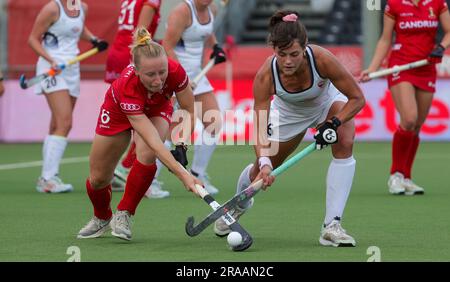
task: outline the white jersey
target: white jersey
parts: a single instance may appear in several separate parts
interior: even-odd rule
[[[75,57],[79,54],[78,43],[84,27],[85,15],[84,11],[81,7],[78,17],[68,17],[60,0],[55,0],[55,1],[59,8],[59,17],[57,21],[53,23],[43,37],[42,46],[51,57],[58,61],[66,61]]]
[[[335,101],[341,101],[346,102],[347,98],[336,89],[329,79],[321,77],[317,69],[315,59],[311,48],[307,45],[307,59],[309,63],[312,80],[309,88],[299,92],[290,92],[284,88],[281,82],[276,57],[272,59],[272,73],[275,90],[275,96],[271,103],[270,124],[273,134],[269,139],[283,142],[288,141],[304,131],[308,128],[316,126],[325,120],[329,110]]]
[[[182,33],[181,38],[174,50],[175,53],[180,63],[186,71],[191,80],[201,70],[202,62],[205,40],[213,33],[213,26],[214,18],[210,8],[208,8],[210,20],[207,24],[200,24],[197,16],[195,7],[192,0],[185,0],[191,11],[192,24]]]
[[[329,90],[332,85],[329,79],[322,78],[317,70],[315,60],[312,51],[308,45],[307,48],[307,58],[309,62],[310,70],[312,77],[311,85],[308,89],[295,93],[287,91],[283,86],[280,80],[276,57],[273,58],[272,65],[272,74],[274,79],[275,91],[274,105],[276,105],[279,110],[298,110],[300,114],[307,116],[314,113],[321,105],[325,104],[337,94]]]
[[[54,0],[59,8],[59,17],[57,21],[51,25],[43,37],[42,46],[46,51],[58,64],[65,63],[79,54],[78,43],[84,27],[85,13],[81,8],[78,17],[68,17],[60,0]],[[67,68],[60,74],[56,76],[47,78],[35,87],[35,94],[51,93],[62,90],[68,90],[71,97],[78,97],[80,93],[80,71],[79,62]],[[36,75],[47,72],[51,67],[50,63],[40,56],[36,66]]]

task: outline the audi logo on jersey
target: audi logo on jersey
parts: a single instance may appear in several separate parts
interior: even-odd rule
[[[136,104],[126,103],[120,103],[120,106],[122,110],[127,111],[136,111],[140,110],[140,106]]]

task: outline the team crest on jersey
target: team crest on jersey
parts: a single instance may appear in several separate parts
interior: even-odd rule
[[[325,81],[321,80],[320,80],[317,85],[319,88],[323,88],[325,84]]]
[[[433,18],[432,19],[436,18],[436,16],[432,7],[429,7],[429,18]]]
[[[74,27],[71,29],[73,33],[79,33],[80,32],[80,28],[78,27]]]

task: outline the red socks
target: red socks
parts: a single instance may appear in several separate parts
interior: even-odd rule
[[[149,187],[152,182],[157,169],[156,164],[146,165],[142,164],[136,159],[133,164],[127,179],[125,190],[124,194],[116,210],[124,210],[128,211],[133,216],[137,207],[137,206],[141,200],[144,196]]]
[[[130,169],[135,161],[136,159],[136,150],[135,152],[136,146],[134,142],[133,141],[128,151],[126,156],[122,161],[122,166],[128,169]]]
[[[86,183],[86,187],[88,195],[93,205],[94,209],[94,215],[98,218],[104,220],[109,220],[112,216],[112,211],[110,207],[110,204],[112,196],[111,185],[109,185],[104,188],[97,190],[92,189],[89,179],[87,179]]]
[[[394,135],[392,146],[392,159],[391,174],[398,172],[402,173],[406,178],[410,178],[412,165],[416,154],[419,142],[419,138],[417,134],[413,131],[407,131],[399,127]]]
[[[418,135],[414,135],[414,136],[411,143],[408,156],[406,160],[405,166],[405,170],[404,177],[410,179],[411,179],[411,174],[412,168],[417,151],[419,146],[420,140],[419,136]]]

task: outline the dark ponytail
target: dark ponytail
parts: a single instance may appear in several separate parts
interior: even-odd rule
[[[274,48],[285,49],[291,47],[295,40],[299,40],[298,41],[300,45],[304,50],[308,41],[306,29],[299,19],[299,15],[296,11],[284,10],[276,12],[270,19],[268,43]]]

